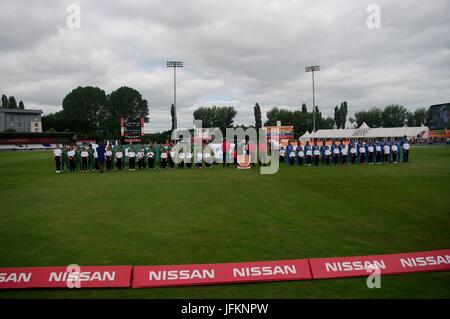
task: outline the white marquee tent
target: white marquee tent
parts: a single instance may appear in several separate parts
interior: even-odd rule
[[[337,139],[335,140],[344,139],[395,139],[402,138],[405,136],[409,139],[417,138],[419,136],[423,137],[424,134],[428,134],[429,128],[424,126],[420,127],[406,127],[384,128],[371,128],[364,122],[359,128],[351,129],[325,129],[310,133],[306,132],[303,136],[300,137],[300,141],[319,139],[327,140],[330,139]]]

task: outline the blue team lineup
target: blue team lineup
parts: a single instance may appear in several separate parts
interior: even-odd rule
[[[83,145],[65,145],[61,147],[57,145],[53,152],[56,169],[56,173],[67,172],[106,172],[116,170],[122,171],[127,170],[132,171],[150,169],[172,169],[209,168],[219,164],[225,167],[240,166],[242,155],[249,157],[243,160],[253,165],[265,166],[267,157],[278,159],[280,163],[290,166],[349,165],[377,165],[404,162],[409,162],[410,143],[406,138],[400,140],[382,141],[353,140],[292,142],[288,141],[286,145],[280,144],[272,149],[269,144],[262,143],[258,144],[245,139],[240,143],[230,143],[226,141],[213,147],[202,148],[198,150],[191,146],[180,148],[169,142],[158,144],[128,144],[124,145],[104,143]],[[278,150],[278,157],[269,153],[271,149]],[[238,149],[242,153],[238,155]]]
[[[304,143],[298,142],[296,146],[290,142],[285,146],[280,146],[280,162],[284,162],[288,165],[292,166],[297,165],[302,166],[335,165],[342,164],[346,165],[357,164],[378,164],[397,163],[401,161],[405,162],[409,162],[409,155],[410,145],[407,139],[394,141],[351,141],[346,143],[342,140],[338,143],[334,140],[330,144],[323,140],[320,146],[317,141],[311,142],[307,141]]]

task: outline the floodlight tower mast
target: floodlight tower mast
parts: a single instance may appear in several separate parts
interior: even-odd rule
[[[181,61],[167,61],[166,63],[166,67],[171,68],[173,68],[174,72],[174,96],[173,101],[174,107],[174,129],[178,128],[177,127],[176,105],[176,69],[179,68],[183,68],[183,62]]]
[[[315,65],[313,66],[309,66],[305,67],[305,72],[312,72],[312,80],[313,98],[313,132],[317,131],[316,130],[315,121],[315,91],[314,76],[314,72],[316,71],[320,71],[320,65]]]

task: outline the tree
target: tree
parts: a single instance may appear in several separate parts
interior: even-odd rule
[[[17,109],[17,104],[16,100],[14,96],[10,96],[8,102],[8,108],[11,109]]]
[[[22,100],[19,102],[18,109],[25,109],[25,107],[23,102]]]
[[[386,127],[402,127],[405,125],[407,117],[408,112],[406,108],[400,105],[389,105],[383,110],[381,116],[383,125],[381,126]]]
[[[49,132],[51,128],[52,129],[59,132],[67,131],[71,130],[69,129],[70,123],[70,119],[65,116],[62,110],[58,112],[54,113],[43,116],[42,116],[41,120],[42,124],[42,130],[45,132]]]
[[[255,124],[255,128],[257,131],[258,137],[259,135],[259,129],[262,128],[262,116],[260,107],[258,103],[256,103],[254,107],[254,112]]]
[[[104,120],[101,125],[102,131],[105,136],[116,137],[120,135],[120,119],[122,116],[126,118],[132,118],[147,117],[149,113],[149,109],[147,100],[143,99],[141,94],[135,89],[127,87],[121,87],[110,94],[107,98],[107,102],[102,112],[105,119]]]
[[[87,86],[89,87],[78,87],[65,96],[62,105],[63,109],[61,114],[62,118],[58,118],[65,124],[67,129],[79,133],[83,137],[92,137],[100,133],[101,123],[105,118],[105,114],[104,110],[106,103],[106,95],[104,91],[97,87]]]
[[[426,126],[428,122],[428,118],[427,109],[425,108],[419,108],[415,110],[413,114],[414,122],[414,126],[418,127],[419,126]]]
[[[220,107],[214,106],[212,107],[201,107],[194,111],[193,116],[195,120],[202,120],[202,127],[208,128],[219,127],[224,135],[226,132],[226,128],[233,126],[233,120],[237,113],[233,107]]]
[[[337,129],[339,129],[341,125],[341,121],[340,110],[338,106],[335,106],[334,113],[334,123]]]
[[[176,129],[177,125],[177,119],[176,117],[174,104],[172,104],[171,107],[170,111],[171,115],[172,129],[172,131]]]
[[[360,126],[365,122],[369,127],[374,128],[382,127],[383,125],[382,114],[382,110],[378,108],[375,107],[365,111],[363,110],[356,112],[355,113],[355,117],[351,119],[351,123],[356,122],[356,126]]]
[[[307,107],[305,103],[303,103],[302,106],[302,114],[307,114],[308,112]]]
[[[265,124],[272,126],[276,125],[277,121],[281,121],[282,125],[290,125],[294,126],[294,136],[298,137],[302,135],[307,131],[312,131],[313,126],[312,121],[312,112],[308,113],[309,112],[304,113],[303,110],[306,109],[306,104],[304,108],[302,105],[302,111],[291,111],[286,109],[274,107],[266,113],[267,120]],[[323,129],[329,129],[333,128],[334,121],[332,117],[323,118],[322,114],[316,105],[315,111],[316,129],[322,128]]]
[[[345,100],[344,102],[342,102],[339,110],[340,124],[341,125],[337,128],[341,128],[344,129],[346,124],[348,112],[347,103]]]
[[[8,107],[8,100],[7,96],[3,94],[1,100],[1,106],[2,108],[7,109]]]

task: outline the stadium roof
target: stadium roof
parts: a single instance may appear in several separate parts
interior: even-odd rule
[[[351,129],[320,129],[315,132],[310,133],[306,132],[300,139],[339,139],[362,138],[397,138],[406,136],[409,137],[416,137],[421,134],[428,132],[429,128],[424,126],[420,127],[405,127],[383,128],[371,128],[364,122],[359,128]]]

